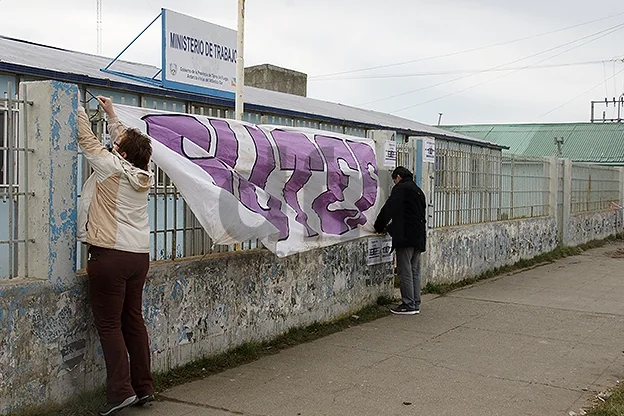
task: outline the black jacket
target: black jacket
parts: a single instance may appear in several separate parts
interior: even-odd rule
[[[411,247],[424,252],[426,248],[426,201],[424,193],[415,183],[411,178],[405,178],[393,187],[390,196],[382,208],[374,224],[375,230],[380,233],[387,231],[392,237],[393,249]]]

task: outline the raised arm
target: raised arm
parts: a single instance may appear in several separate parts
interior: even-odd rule
[[[104,112],[108,115],[108,128],[111,138],[113,144],[118,144],[118,140],[123,132],[124,132],[125,128],[119,121],[114,110],[112,102],[108,97],[98,96],[97,99]]]
[[[121,165],[117,157],[110,153],[102,143],[95,135],[92,130],[90,121],[84,108],[80,106],[78,112],[78,142],[85,156],[89,161],[100,180],[103,180],[112,174],[120,170]],[[108,99],[112,113],[114,115],[112,108],[112,104]],[[98,99],[102,106],[102,101]]]

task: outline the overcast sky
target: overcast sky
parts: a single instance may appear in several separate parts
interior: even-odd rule
[[[622,95],[624,88],[624,1],[606,0],[596,3],[585,0],[438,0],[434,1],[385,0],[247,0],[245,50],[246,66],[270,63],[309,74],[308,96],[389,113],[430,124],[437,124],[439,112],[443,113],[442,124],[589,121],[590,101]],[[35,1],[0,0],[0,34],[77,51],[96,53],[96,1],[73,0]],[[172,0],[103,0],[103,55],[114,57],[159,13],[162,7],[235,29],[237,0],[202,1]],[[160,66],[160,28],[155,25],[121,58]],[[378,67],[387,67],[326,77],[317,76]],[[461,72],[513,68],[504,72]],[[434,59],[422,59],[441,55],[451,55]],[[391,65],[408,61],[419,61],[401,65]],[[448,72],[443,75],[430,75],[437,72]]]

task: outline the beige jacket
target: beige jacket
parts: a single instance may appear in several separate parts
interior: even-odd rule
[[[136,253],[149,253],[150,249],[149,232],[150,234],[147,206],[148,192],[153,183],[153,173],[136,168],[115,151],[109,152],[93,134],[86,111],[81,107],[78,114],[79,144],[94,171],[83,186],[78,211],[78,229],[77,236],[79,240],[90,245]],[[110,118],[109,123],[109,130],[113,143],[126,128],[115,118]]]

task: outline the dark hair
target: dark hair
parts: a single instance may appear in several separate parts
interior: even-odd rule
[[[126,153],[126,160],[136,167],[143,170],[147,170],[152,153],[151,141],[149,137],[140,132],[138,129],[128,128],[124,132],[117,151],[121,154]]]
[[[396,179],[397,176],[401,176],[402,179],[413,179],[413,174],[406,168],[402,166],[397,166],[394,170],[391,175],[392,179]]]

